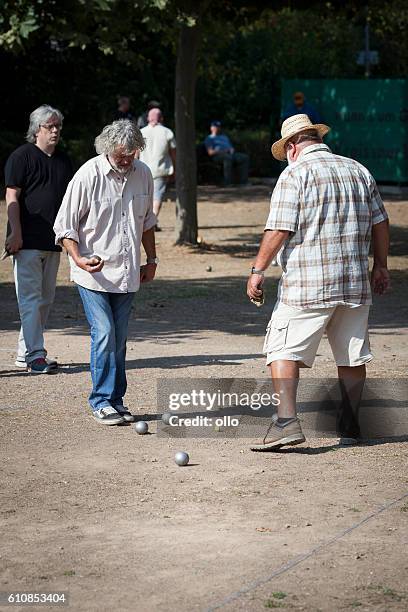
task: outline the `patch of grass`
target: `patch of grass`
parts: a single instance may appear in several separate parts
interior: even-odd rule
[[[75,570],[66,570],[68,571],[64,571],[64,576],[74,576],[75,574]]]
[[[400,601],[403,597],[402,595],[393,589],[385,586],[381,588],[382,594],[395,600]]]
[[[352,608],[354,608],[358,607],[362,605],[362,603],[358,601],[352,601],[354,602],[350,602],[352,603],[350,604]]]
[[[408,512],[408,503],[405,503],[400,509],[401,512]]]
[[[380,594],[385,596],[395,601],[401,601],[407,597],[406,593],[396,591],[396,590],[386,586],[382,585],[370,585],[368,588],[372,590],[376,590]]]
[[[351,507],[350,509],[349,507],[349,511],[354,512],[361,512],[361,510],[355,507]]]
[[[267,599],[264,603],[264,607],[269,608],[278,608],[285,607],[282,601],[280,601],[284,599],[288,596],[287,595],[286,593],[281,591],[271,593],[272,597],[271,599]]]
[[[280,608],[284,607],[284,604],[282,602],[271,599],[269,599],[264,602],[264,607],[269,609],[276,608]]]
[[[276,599],[281,600],[287,597],[287,594],[285,592],[277,591],[272,593],[272,597],[274,597]]]

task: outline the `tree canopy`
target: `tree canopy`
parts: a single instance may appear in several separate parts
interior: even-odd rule
[[[408,6],[405,0],[373,0],[362,3],[354,1],[317,2],[288,0],[270,2],[234,0],[83,0],[3,0],[0,15],[0,66],[4,85],[0,105],[0,157],[2,162],[14,147],[22,141],[29,112],[38,105],[47,102],[61,108],[66,118],[64,129],[65,145],[79,164],[93,154],[92,142],[102,126],[113,118],[117,94],[131,95],[134,113],[143,112],[149,99],[160,99],[167,124],[174,128],[176,66],[180,51],[181,32],[196,31],[199,38],[193,44],[197,58],[197,73],[190,77],[195,81],[197,75],[197,98],[189,136],[191,153],[191,139],[204,137],[210,119],[221,118],[227,129],[268,134],[279,119],[281,78],[364,78],[364,68],[356,63],[357,54],[364,48],[364,27],[370,23],[370,47],[379,53],[379,64],[373,67],[372,76],[388,78],[406,77],[408,70]],[[186,78],[182,86],[188,89],[189,84]]]

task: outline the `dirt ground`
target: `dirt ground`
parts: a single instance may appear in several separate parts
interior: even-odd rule
[[[242,189],[200,188],[199,217],[202,249],[173,247],[174,202],[166,202],[161,219],[163,230],[157,237],[160,262],[156,280],[136,295],[128,342],[128,406],[138,416],[149,421],[150,435],[138,436],[132,426],[103,428],[90,418],[87,404],[90,382],[88,368],[89,332],[75,287],[69,281],[67,261],[63,256],[56,298],[47,333],[47,349],[62,365],[57,376],[34,376],[13,367],[19,321],[9,260],[0,264],[2,317],[0,357],[1,423],[0,592],[69,593],[68,608],[77,611],[121,611],[264,610],[274,608],[311,611],[364,610],[408,610],[408,497],[407,442],[380,438],[358,447],[340,448],[335,438],[310,436],[305,444],[273,453],[250,453],[248,439],[219,436],[178,440],[156,435],[156,380],[174,378],[247,378],[268,376],[261,353],[264,331],[273,306],[279,268],[268,271],[266,306],[257,310],[245,296],[246,279],[268,212],[270,187],[262,185]],[[392,228],[391,268],[394,290],[374,303],[370,326],[374,360],[368,367],[369,378],[404,379],[408,361],[408,201],[386,201]],[[337,374],[327,342],[324,338],[313,369],[301,372],[303,377],[325,380]],[[173,461],[175,451],[182,449],[190,453],[191,465],[181,469]],[[406,403],[400,402],[401,435],[407,433]],[[0,235],[4,234],[5,209],[2,202]]]

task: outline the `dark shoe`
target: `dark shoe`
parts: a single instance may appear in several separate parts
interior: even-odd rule
[[[49,365],[45,358],[38,358],[31,362],[27,365],[28,369],[31,373],[38,374],[53,374],[57,373],[57,369],[55,366]]]
[[[341,436],[339,439],[339,446],[352,446],[360,444],[363,440],[359,437]]]
[[[27,364],[25,360],[18,357],[14,363],[15,366],[21,369],[27,369]],[[57,368],[58,364],[56,360],[45,358],[45,360],[49,366],[51,366]]]
[[[111,406],[107,406],[93,412],[92,417],[98,422],[104,425],[117,425],[125,422],[124,418]]]
[[[134,415],[131,414],[127,408],[122,405],[116,405],[114,408],[123,418],[126,422],[134,422],[135,418]]]
[[[155,228],[155,232],[161,232],[162,230],[162,228],[157,224],[156,223],[154,230]]]
[[[250,446],[250,450],[257,451],[275,450],[285,445],[296,445],[305,442],[305,438],[301,429],[299,419],[295,418],[282,427],[277,424],[277,418],[275,415],[262,441],[255,442]]]

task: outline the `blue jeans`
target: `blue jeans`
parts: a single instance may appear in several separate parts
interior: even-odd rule
[[[90,290],[78,285],[79,291],[91,332],[91,342],[90,367],[93,387],[89,398],[89,402],[93,411],[110,406],[123,406],[123,398],[126,392],[127,384],[125,368],[126,346],[129,319],[134,293],[113,293]]]

